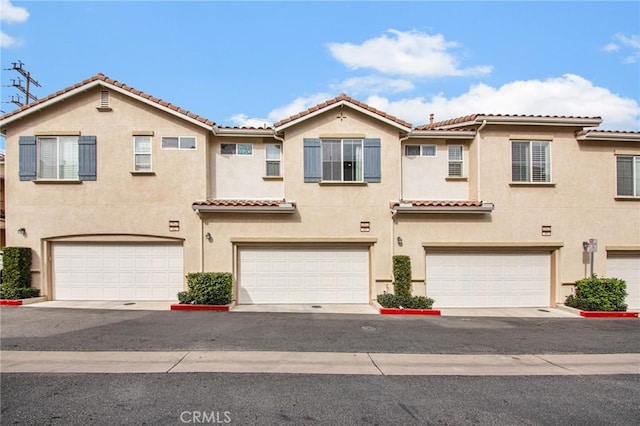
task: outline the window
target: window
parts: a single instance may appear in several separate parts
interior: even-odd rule
[[[616,156],[617,186],[617,195],[621,196],[640,197],[640,156]]]
[[[374,183],[381,182],[381,140],[377,138],[353,139],[331,139],[305,138],[303,142],[304,154],[303,158],[304,174],[304,182],[313,182],[330,181],[339,182],[350,181]]]
[[[265,144],[266,173],[266,176],[273,177],[277,177],[281,176],[281,144]]]
[[[463,149],[462,145],[448,145],[448,176],[453,177],[463,177]]]
[[[196,138],[191,136],[182,136],[178,137],[162,137],[162,149],[176,149],[183,150],[196,149]]]
[[[95,136],[19,136],[19,151],[18,155],[19,167],[19,180],[24,181],[49,180],[92,181],[97,180],[97,145]]]
[[[252,155],[252,150],[253,144],[245,144],[241,143],[237,144],[226,144],[222,143],[221,146],[221,155]]]
[[[329,181],[363,181],[363,167],[362,140],[352,139],[326,139],[322,141],[322,180]]]
[[[550,141],[512,141],[512,182],[551,182],[550,150]]]
[[[151,136],[134,136],[134,171],[151,171],[151,152],[152,140]]]
[[[405,145],[405,156],[425,156],[432,157],[436,156],[436,145]]]
[[[44,179],[61,180],[70,179],[77,180],[79,168],[78,143],[78,136],[60,136],[58,137],[38,137],[36,150],[37,154],[37,179]]]

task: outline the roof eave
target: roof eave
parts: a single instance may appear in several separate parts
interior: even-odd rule
[[[96,79],[85,84],[54,97],[37,105],[35,105],[0,121],[0,127],[4,127],[12,122],[16,121],[50,106],[70,98],[80,93],[85,92],[97,86],[102,86],[130,97],[138,100],[146,104],[175,116],[179,118],[211,131],[211,125],[169,108],[105,81],[100,79]]]
[[[270,128],[262,129],[225,128],[220,128],[214,125],[213,130],[214,136],[232,136],[255,137],[266,137],[274,135],[274,130]]]
[[[480,124],[485,121],[489,124],[502,124],[511,125],[515,124],[522,125],[547,125],[573,127],[594,127],[599,125],[602,123],[602,119],[598,117],[546,117],[498,116],[478,116],[475,120],[475,124]]]
[[[192,209],[198,213],[275,213],[293,213],[297,210],[294,204],[286,203],[279,206],[217,206],[193,205]]]
[[[600,131],[590,131],[575,137],[579,141],[591,141],[598,140],[603,141],[630,142],[640,142],[640,133],[615,133]]]
[[[400,205],[393,208],[394,211],[398,213],[405,213],[436,214],[441,213],[452,214],[450,213],[459,214],[484,214],[492,212],[494,209],[494,203],[484,203],[480,206],[474,206],[472,207],[466,206],[406,206]]]
[[[410,138],[435,139],[440,139],[444,138],[449,139],[461,139],[465,140],[474,139],[476,132],[473,130],[469,131],[437,130],[413,130],[409,135]]]
[[[275,126],[275,131],[280,132],[286,129],[302,122],[331,110],[342,106],[346,106],[385,123],[397,128],[402,131],[407,133],[411,131],[411,126],[406,126],[388,118],[375,113],[352,103],[347,100],[342,100],[304,115],[279,126]]]

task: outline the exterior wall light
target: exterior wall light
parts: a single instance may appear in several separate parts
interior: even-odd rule
[[[209,232],[208,231],[205,235],[205,237],[208,241],[212,241],[213,238],[211,233]]]
[[[26,233],[26,229],[23,227],[22,227],[17,230],[18,234],[23,235],[27,234]]]
[[[399,246],[402,246],[403,244],[403,240],[399,235],[397,238],[397,242]]]

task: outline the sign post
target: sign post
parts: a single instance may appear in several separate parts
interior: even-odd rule
[[[588,240],[588,246],[587,250],[590,254],[590,272],[592,279],[594,276],[594,253],[597,252],[598,248],[598,240],[593,238],[592,238]]]

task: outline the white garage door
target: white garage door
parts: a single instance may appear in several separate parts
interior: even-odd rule
[[[435,300],[434,307],[547,307],[550,303],[550,253],[439,253],[427,253],[426,264],[427,295]]]
[[[178,292],[183,290],[183,250],[180,244],[140,244],[54,243],[53,248],[53,272],[54,298],[58,300],[176,300]]]
[[[369,274],[368,247],[361,248],[239,248],[239,304],[332,303],[369,303]]]
[[[627,255],[609,254],[607,260],[607,277],[612,277],[622,279],[626,281],[628,294],[626,300],[629,310],[636,310],[640,309],[640,255]]]

